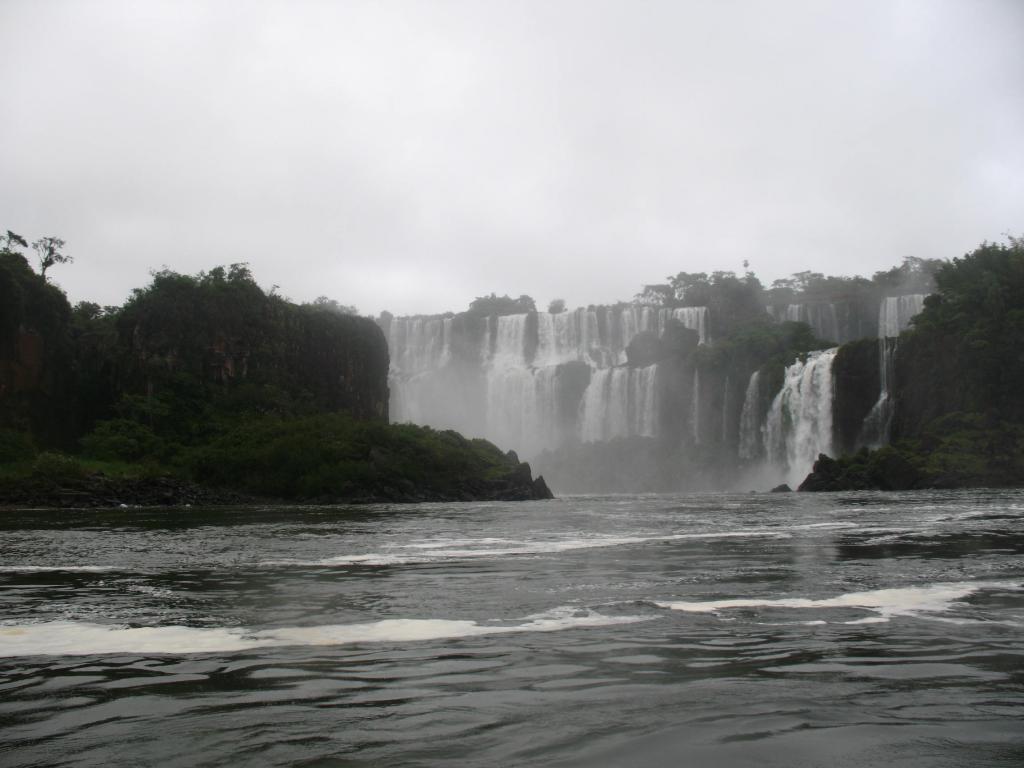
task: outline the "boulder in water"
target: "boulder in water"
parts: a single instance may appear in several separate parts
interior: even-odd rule
[[[839,487],[840,468],[838,462],[825,454],[820,454],[814,464],[812,470],[798,487],[798,491],[805,492],[814,492],[849,489]]]
[[[784,483],[779,485],[772,488],[770,492],[774,493],[787,492],[792,492],[792,488],[788,484]]]

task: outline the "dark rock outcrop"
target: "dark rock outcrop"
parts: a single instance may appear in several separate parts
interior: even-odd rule
[[[544,480],[543,476],[538,476],[533,482],[532,486],[533,494],[532,498],[541,500],[546,499],[553,499],[554,495]]]
[[[644,331],[635,335],[626,346],[626,353],[628,365],[632,367],[645,367],[659,362],[665,355],[664,347],[660,338],[654,332]]]
[[[936,487],[934,483],[928,480],[908,456],[898,449],[887,446],[874,452],[863,451],[836,460],[821,453],[814,464],[811,472],[799,486],[798,491],[820,492],[825,491],[880,490],[886,491],[907,490],[924,487]]]

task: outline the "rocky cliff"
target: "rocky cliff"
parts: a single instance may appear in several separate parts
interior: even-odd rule
[[[195,278],[167,272],[156,274],[152,286],[137,292],[119,313],[116,321],[119,353],[120,387],[127,393],[152,397],[168,391],[185,396],[187,389],[213,390],[213,395],[242,391],[258,398],[285,399],[319,411],[344,410],[359,419],[388,419],[388,352],[384,335],[373,320],[339,312],[330,304],[295,305],[260,289],[245,269],[236,264],[230,271],[214,270]]]
[[[22,255],[0,250],[0,428],[34,433],[40,440],[54,444],[66,444],[71,438],[74,365],[69,333],[71,310],[63,294],[34,273]]]

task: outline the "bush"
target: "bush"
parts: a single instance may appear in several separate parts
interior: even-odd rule
[[[33,477],[54,481],[68,480],[81,478],[86,474],[85,469],[76,458],[55,452],[43,452],[38,455],[33,463],[31,473]]]
[[[86,456],[102,460],[135,462],[146,458],[158,458],[166,452],[166,448],[162,440],[156,436],[150,427],[128,419],[115,419],[99,423],[94,430],[80,441]]]
[[[181,461],[197,481],[266,496],[290,499],[339,498],[357,496],[391,497],[396,492],[457,498],[471,487],[478,488],[510,479],[519,465],[486,440],[469,440],[451,431],[436,431],[426,427],[354,420],[342,413],[295,419],[269,417],[241,419],[210,443],[184,451]]]
[[[36,448],[30,435],[10,429],[0,429],[0,463],[14,463],[28,460],[36,456]]]

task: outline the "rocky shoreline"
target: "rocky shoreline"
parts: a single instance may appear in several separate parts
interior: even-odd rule
[[[326,497],[284,500],[254,496],[229,490],[198,485],[170,475],[126,478],[94,473],[81,477],[52,480],[35,477],[14,481],[9,480],[0,485],[0,509],[37,508],[85,508],[231,506],[266,504],[289,506],[315,504],[353,504],[537,500],[554,498],[542,477],[532,479],[522,473],[497,481],[470,481],[457,493],[438,493],[377,489],[373,492],[344,498]]]

